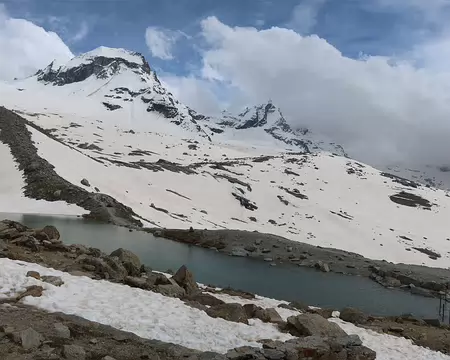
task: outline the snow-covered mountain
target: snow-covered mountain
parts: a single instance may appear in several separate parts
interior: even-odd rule
[[[247,109],[238,116],[225,112],[219,117],[211,117],[200,114],[181,103],[162,85],[155,73],[141,54],[122,49],[100,48],[78,56],[64,64],[53,62],[30,78],[13,81],[10,86],[15,87],[14,91],[39,93],[49,99],[58,98],[60,103],[79,114],[79,107],[88,108],[87,115],[97,113],[98,115],[122,119],[119,123],[123,124],[125,119],[131,125],[143,124],[150,128],[164,128],[164,132],[183,134],[188,137],[193,136],[218,141],[239,140],[251,138],[261,144],[298,151],[312,151],[329,150],[345,156],[344,150],[338,145],[320,139],[307,129],[293,130],[283,116],[280,109],[270,102]],[[25,94],[27,100],[30,96]]]
[[[130,208],[146,225],[175,228],[231,228],[277,234],[293,240],[356,252],[371,258],[441,267],[449,267],[450,242],[447,224],[450,210],[450,197],[445,192],[391,175],[345,157],[342,148],[316,137],[307,130],[293,130],[278,108],[270,102],[244,111],[239,116],[226,113],[215,119],[198,114],[179,102],[164,87],[141,55],[123,50],[101,48],[75,58],[66,64],[53,63],[30,78],[0,85],[0,104],[16,112],[28,121],[25,125],[33,143],[23,145],[30,149],[34,146],[40,159],[47,160],[61,178],[86,192],[107,195]],[[81,213],[84,203],[66,207],[59,193],[37,189],[40,201],[24,198],[24,177],[39,166],[34,164],[22,165],[26,158],[13,157],[6,139],[0,146],[0,211],[55,213]]]

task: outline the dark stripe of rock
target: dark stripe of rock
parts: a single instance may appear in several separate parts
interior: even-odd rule
[[[56,141],[60,141],[46,131],[4,107],[0,107],[0,141],[9,146],[12,154],[19,165],[19,169],[24,172],[26,185],[24,189],[25,196],[38,200],[55,201],[62,200],[81,207],[91,212],[86,217],[105,222],[125,226],[142,226],[142,223],[134,218],[135,214],[132,209],[124,205],[108,195],[99,193],[91,193],[82,188],[71,183],[59,176],[49,162],[39,156],[26,125],[30,126]]]

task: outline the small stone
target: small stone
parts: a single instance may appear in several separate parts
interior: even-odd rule
[[[26,275],[27,277],[31,277],[36,279],[39,280],[40,280],[41,276],[40,276],[39,272],[33,271],[28,271]]]
[[[110,356],[106,356],[101,359],[102,360],[116,360],[116,359]]]
[[[96,267],[92,265],[87,264],[83,264],[82,268],[87,271],[95,271],[96,269]]]
[[[390,332],[399,333],[401,333],[405,330],[401,327],[394,326],[390,326],[389,329]]]
[[[86,353],[84,349],[80,346],[76,345],[64,345],[63,348],[63,354],[66,359],[71,360],[85,360],[86,358]]]
[[[265,257],[267,258],[264,258],[264,261],[268,262],[272,262],[273,260],[273,259],[269,257]]]
[[[90,187],[90,184],[88,180],[84,178],[81,180],[81,184],[85,186]]]
[[[292,246],[288,246],[286,249],[287,252],[293,252],[293,247]]]
[[[330,272],[330,270],[329,265],[321,261],[317,261],[319,262],[316,262],[315,267],[323,272]]]
[[[53,195],[54,195],[55,198],[60,198],[61,196],[62,191],[60,190],[56,190]]]
[[[64,283],[60,276],[42,276],[41,280],[47,283],[51,284],[58,287],[62,286]]]
[[[282,351],[275,349],[265,349],[264,348],[263,353],[266,359],[273,360],[280,360],[285,359],[285,353]]]
[[[256,240],[255,241],[255,245],[259,246],[260,245],[262,244],[262,240],[260,239]]]
[[[260,251],[264,254],[269,253],[272,251],[269,249],[265,248]]]
[[[66,339],[69,339],[71,336],[70,329],[65,325],[61,323],[55,323],[54,326],[56,332],[58,337]]]
[[[95,345],[96,343],[97,345],[99,341],[97,341],[99,340],[94,338],[90,340],[89,343]]]

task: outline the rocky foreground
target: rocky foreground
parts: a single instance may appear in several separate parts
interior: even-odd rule
[[[274,341],[269,339],[261,341],[263,349],[246,347],[231,350],[226,354],[204,353],[165,343],[142,339],[134,335],[78,318],[61,314],[51,314],[23,305],[21,300],[29,296],[40,297],[45,290],[39,286],[33,286],[14,298],[3,300],[0,309],[0,359],[99,359],[106,360],[117,359],[225,359],[287,359],[330,360],[334,359],[371,360],[376,358],[375,352],[363,346],[361,340],[355,335],[349,336],[337,325],[327,320],[334,312],[330,309],[312,309],[301,303],[282,304],[278,306],[298,311],[298,315],[291,316],[285,322],[274,307],[265,309],[253,304],[226,303],[212,294],[224,293],[245,298],[251,302],[255,295],[228,289],[221,290],[199,287],[190,271],[183,266],[171,278],[153,271],[141,263],[137,255],[120,248],[108,256],[99,250],[79,245],[64,245],[56,228],[49,226],[42,229],[30,229],[16,222],[2,221],[0,225],[0,257],[36,263],[75,275],[86,276],[96,279],[103,279],[159,293],[165,296],[179,298],[187,305],[201,310],[211,317],[247,324],[249,319],[255,318],[278,327],[280,331],[289,333],[296,337],[286,342]],[[447,338],[450,334],[448,328],[438,323],[434,326],[408,316],[396,318],[378,318],[370,317],[354,309],[343,309],[340,316],[343,320],[379,331],[410,338],[418,344],[448,353],[450,348]],[[31,271],[26,275],[57,286],[64,284],[60,278]]]

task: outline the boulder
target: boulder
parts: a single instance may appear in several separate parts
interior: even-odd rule
[[[264,322],[269,323],[273,323],[277,324],[283,322],[283,320],[279,314],[275,309],[271,308],[266,308],[268,309],[257,309],[255,312],[254,316]]]
[[[32,328],[27,329],[19,332],[13,333],[13,340],[17,343],[21,344],[24,350],[28,350],[38,348],[41,344],[43,340],[43,338],[41,334],[36,331]]]
[[[176,273],[172,278],[172,279],[186,291],[187,295],[190,295],[195,293],[199,291],[198,284],[195,282],[193,274],[189,271],[185,265],[182,265]]]
[[[289,303],[289,306],[295,309],[302,311],[308,311],[309,309],[309,305],[300,301],[294,301]]]
[[[231,250],[231,255],[237,257],[247,257],[249,255],[247,251],[242,248],[238,247],[236,247]]]
[[[84,178],[81,180],[81,184],[85,186],[89,187],[91,186],[88,180]]]
[[[208,306],[214,306],[224,304],[225,302],[209,294],[202,293],[198,293],[192,295],[188,297],[188,300],[195,301],[203,305]]]
[[[18,301],[25,297],[29,296],[36,297],[41,297],[44,289],[40,286],[33,285],[26,288],[26,291],[17,296],[16,299]]]
[[[140,275],[141,271],[141,263],[139,257],[132,252],[128,250],[121,248],[119,248],[111,253],[110,256],[113,257],[117,257],[122,263],[130,276],[136,276]]]
[[[69,328],[65,325],[61,323],[55,323],[54,326],[55,331],[58,337],[60,338],[67,339],[71,338],[71,333]]]
[[[312,336],[335,337],[342,337],[348,335],[336,324],[328,321],[328,320],[317,314],[302,314],[297,316],[292,316],[287,319],[288,326],[290,327],[290,333],[295,336]]]
[[[233,303],[226,303],[220,305],[212,306],[207,309],[206,313],[210,316],[214,318],[220,318],[224,319],[228,321],[238,322],[248,324],[248,318],[246,312],[241,304]]]
[[[142,289],[147,290],[151,289],[152,285],[152,284],[147,281],[147,279],[139,277],[136,277],[128,276],[124,278],[124,283],[129,286]]]
[[[129,274],[123,265],[117,258],[113,257],[107,257],[101,258],[91,257],[87,257],[83,259],[84,264],[95,266],[96,273],[106,279],[113,279],[119,281],[121,281]]]
[[[331,318],[333,313],[336,310],[324,308],[313,308],[315,309],[310,309],[306,310],[310,313],[313,313],[318,314],[326,319]]]
[[[260,310],[260,311],[264,310],[264,309],[254,304],[247,304],[243,305],[243,306],[245,313],[246,311],[247,318],[254,318],[257,311]]]
[[[369,317],[361,311],[357,309],[348,307],[349,308],[344,308],[340,313],[340,318],[345,321],[355,324],[363,324],[367,323]]]
[[[63,354],[65,359],[72,360],[85,360],[86,358],[86,353],[82,346],[74,345],[64,345],[63,348]]]
[[[55,239],[56,240],[60,240],[60,234],[56,227],[48,225],[49,226],[46,226],[38,232],[48,235],[47,236],[49,240]]]
[[[330,269],[328,264],[323,262],[324,261],[317,261],[314,266],[318,269],[323,272],[330,272]]]
[[[182,287],[178,285],[171,284],[169,285],[160,285],[156,286],[156,292],[157,292],[165,296],[177,298],[182,298],[186,295],[186,291]]]

